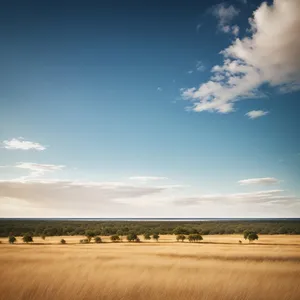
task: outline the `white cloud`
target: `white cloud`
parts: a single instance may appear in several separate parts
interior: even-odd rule
[[[191,74],[193,73],[193,70],[190,70],[186,73]]]
[[[212,204],[210,203],[219,204],[224,204],[231,205],[252,203],[253,204],[281,204],[283,205],[297,203],[300,199],[294,196],[284,194],[285,190],[269,190],[265,191],[261,191],[245,193],[221,194],[211,194],[185,198],[175,199],[174,203],[178,205],[191,205]]]
[[[154,181],[167,180],[169,179],[167,177],[151,176],[133,176],[128,178],[131,180],[134,180],[142,182]]]
[[[33,177],[38,177],[43,175],[48,172],[52,172],[61,170],[66,167],[63,165],[44,164],[40,164],[27,162],[22,162],[15,165],[16,168],[25,169],[30,171],[30,175],[22,177],[23,180],[25,180],[29,179]]]
[[[256,178],[246,179],[238,181],[239,184],[242,185],[268,185],[277,184],[281,182],[277,179],[272,177],[265,177],[263,178]]]
[[[202,72],[205,70],[205,66],[203,65],[202,61],[197,61],[196,65],[196,69],[197,71]]]
[[[247,116],[251,119],[255,119],[266,115],[270,112],[267,111],[257,110],[252,110],[245,114]]]
[[[160,92],[163,90],[161,87],[157,87],[157,91]]]
[[[232,32],[236,37],[239,33],[239,26],[235,25],[231,27]]]
[[[241,39],[237,38],[230,46],[221,52],[224,58],[223,65],[218,65],[212,68],[213,75],[208,82],[201,84],[199,88],[195,88],[183,89],[182,94],[183,98],[193,101],[193,110],[197,112],[206,111],[224,113],[228,113],[234,111],[234,105],[236,101],[248,98],[256,98],[264,96],[258,89],[263,83],[267,83],[273,87],[278,87],[280,91],[285,93],[295,91],[300,89],[300,61],[299,57],[300,49],[300,41],[299,37],[300,27],[300,0],[274,0],[274,4],[269,6],[265,2],[253,13],[253,17],[249,21],[251,27],[250,32],[251,36]],[[216,77],[219,78],[223,77],[224,79],[216,81]]]
[[[46,147],[38,143],[24,140],[23,138],[13,138],[10,140],[4,140],[3,143],[5,149],[14,150],[33,150],[42,151],[46,149]]]
[[[224,32],[228,32],[230,31],[230,27],[229,25],[234,18],[239,14],[239,10],[234,7],[233,5],[227,6],[223,3],[217,5],[212,9],[212,13],[218,20],[218,26],[220,30]]]
[[[200,24],[197,24],[196,29],[197,33],[199,31],[202,26],[203,25],[199,23]]]

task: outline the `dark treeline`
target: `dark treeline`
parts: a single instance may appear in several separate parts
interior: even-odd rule
[[[37,236],[43,235],[48,236],[75,235],[85,235],[86,231],[91,230],[97,235],[107,236],[114,235],[126,235],[131,232],[138,234],[150,233],[167,234],[188,234],[199,233],[203,235],[214,234],[241,234],[246,230],[254,231],[260,234],[300,234],[300,220],[255,220],[205,221],[93,221],[71,220],[22,220],[2,219],[0,222],[0,237],[6,237],[10,235],[18,236],[22,236],[27,233]]]

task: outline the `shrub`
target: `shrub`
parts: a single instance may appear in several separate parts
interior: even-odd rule
[[[179,241],[181,240],[182,243],[186,238],[186,236],[182,234],[180,234],[176,236],[176,240]]]
[[[251,231],[245,230],[247,231],[244,231],[243,235],[245,240],[248,239],[250,243],[251,242],[255,240],[258,240],[259,238],[256,232],[252,231]]]
[[[138,238],[137,234],[132,232],[127,235],[127,239],[129,242],[136,241]]]
[[[8,240],[10,244],[14,244],[17,240],[14,236],[9,236]]]
[[[120,240],[120,239],[119,235],[112,235],[110,238],[112,242],[119,242]]]
[[[33,242],[33,239],[31,234],[27,233],[23,236],[23,238],[22,239],[24,243],[28,243]]]
[[[42,234],[41,237],[44,241],[46,239],[46,235]]]
[[[94,236],[95,236],[95,232],[90,230],[87,230],[85,233],[85,235],[88,240],[89,243]]]
[[[60,242],[62,244],[66,244],[66,240],[65,239],[61,239]]]
[[[158,233],[154,233],[152,237],[154,239],[158,242],[158,241],[160,237]]]
[[[101,243],[102,241],[101,237],[97,236],[94,238],[95,243]]]
[[[203,238],[200,234],[190,234],[188,237],[189,241],[192,242],[198,242],[204,239]]]
[[[146,240],[150,240],[151,238],[151,237],[150,233],[145,233],[144,236],[145,241]]]

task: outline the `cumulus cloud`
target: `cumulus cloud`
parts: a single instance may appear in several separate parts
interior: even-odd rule
[[[277,179],[272,177],[265,177],[263,178],[256,178],[246,179],[238,181],[239,184],[242,185],[268,185],[277,184],[281,182]]]
[[[221,194],[214,194],[202,195],[194,197],[183,198],[174,200],[174,203],[178,205],[198,205],[213,204],[211,203],[218,204],[231,204],[231,205],[252,203],[259,204],[281,204],[285,205],[299,202],[300,199],[294,196],[284,194],[284,190],[269,190],[265,191],[260,191],[245,193]]]
[[[28,162],[22,162],[15,165],[16,168],[25,169],[29,171],[30,171],[30,175],[22,177],[24,180],[27,179],[34,177],[38,177],[43,175],[48,172],[52,172],[61,170],[66,167],[63,165],[43,164],[34,163]]]
[[[131,198],[135,198],[162,192],[165,188],[157,187],[147,187],[143,186],[127,185],[123,183],[115,182],[93,182],[59,181],[47,181],[35,180],[27,181],[12,180],[8,181],[0,181],[0,204],[6,200],[4,199],[16,199],[24,201],[26,205],[47,209],[58,209],[67,208],[71,209],[76,208],[84,208],[87,206],[94,209],[98,208],[100,209],[107,204],[118,203],[118,200]]]
[[[182,90],[182,97],[189,100],[193,101],[193,105],[192,109],[197,112],[208,111],[212,112],[227,113],[234,111],[234,105],[236,101],[249,98],[258,98],[265,95],[258,90],[262,84],[267,83],[272,87],[277,87],[280,93],[286,93],[300,90],[300,41],[299,37],[300,27],[300,0],[274,0],[273,4],[269,5],[265,2],[253,13],[253,17],[249,19],[250,27],[250,36],[247,36],[242,39],[237,38],[230,46],[221,52],[224,58],[223,65],[217,65],[212,68],[212,76],[208,82],[201,84],[199,88],[194,87]],[[227,23],[222,20],[223,25]]]
[[[169,179],[167,177],[151,176],[133,176],[128,178],[131,180],[134,180],[142,182],[154,181],[165,180]]]
[[[212,13],[218,20],[218,26],[220,30],[224,32],[228,32],[230,31],[230,27],[229,25],[234,18],[239,14],[239,10],[234,7],[233,5],[227,6],[223,3],[217,5],[212,9]]]
[[[266,115],[270,112],[267,111],[259,110],[254,110],[247,112],[245,115],[249,117],[251,119],[255,119]]]
[[[39,143],[25,140],[22,138],[13,138],[10,140],[4,140],[3,142],[3,146],[5,149],[12,150],[33,150],[42,151],[46,149],[47,148]]]

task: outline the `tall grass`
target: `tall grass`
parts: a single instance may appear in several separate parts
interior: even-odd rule
[[[164,299],[176,300],[181,299],[214,300],[218,299],[243,300],[266,300],[270,299],[291,300],[300,300],[300,247],[296,245],[278,245],[200,244],[178,243],[150,243],[132,244],[124,243],[114,244],[110,243],[82,245],[76,244],[70,244],[67,238],[67,245],[10,245],[2,243],[0,247],[0,299],[6,300],[57,299],[105,299],[109,300]]]

